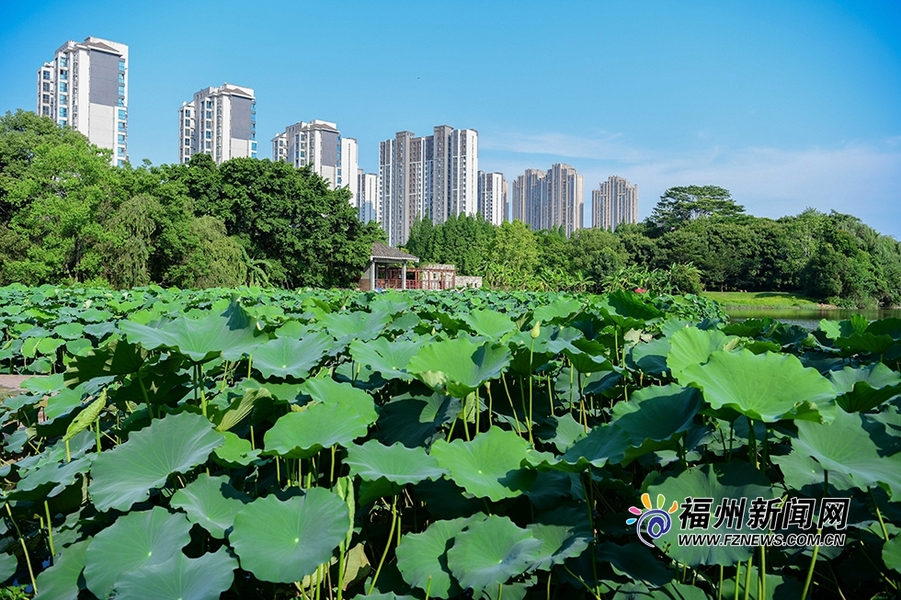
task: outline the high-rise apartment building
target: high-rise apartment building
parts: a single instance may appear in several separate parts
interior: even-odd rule
[[[523,175],[518,176],[513,185],[512,218],[521,220],[536,231],[563,226],[566,235],[570,235],[576,230],[582,228],[583,218],[583,177],[570,165],[556,163],[546,172],[528,168]]]
[[[256,125],[256,106],[253,89],[226,83],[219,87],[211,87],[198,91],[191,102],[184,102],[179,109],[178,150],[179,162],[186,163],[194,153],[205,153],[211,155],[217,165],[236,157],[257,157]]]
[[[37,114],[51,118],[61,126],[68,126],[82,133],[95,145],[113,150],[112,165],[121,165],[128,161],[128,45],[89,36],[83,43],[68,41],[56,51],[53,61],[44,63],[37,73]]]
[[[592,192],[592,226],[612,231],[619,225],[625,223],[638,223],[638,186],[630,184],[626,179],[616,176],[610,176],[606,182],[600,182],[598,189]]]
[[[350,202],[356,206],[358,161],[357,139],[342,137],[335,123],[319,120],[308,122],[299,122],[291,125],[272,139],[272,160],[288,162],[296,168],[310,166],[314,172],[330,182],[332,189],[347,187],[352,193]]]
[[[378,174],[366,173],[361,169],[358,169],[356,202],[359,220],[365,223],[374,221],[380,223],[382,222],[382,216],[379,187],[379,178]]]
[[[502,173],[486,173],[479,170],[478,177],[478,211],[486,221],[498,226],[508,219],[508,184]]]
[[[410,131],[398,132],[394,138],[380,143],[379,162],[380,196],[382,211],[382,225],[387,233],[390,246],[406,244],[412,224],[419,218],[428,218],[437,224],[443,223],[451,215],[467,214],[474,215],[478,209],[478,132],[471,129],[458,130],[442,125],[434,128],[433,135],[418,138]]]

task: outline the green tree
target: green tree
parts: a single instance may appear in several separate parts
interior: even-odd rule
[[[667,231],[683,226],[689,222],[703,217],[714,217],[724,219],[736,218],[744,213],[744,207],[738,204],[733,200],[729,191],[723,188],[715,186],[685,186],[670,188],[666,190],[652,212],[649,221],[660,230]]]

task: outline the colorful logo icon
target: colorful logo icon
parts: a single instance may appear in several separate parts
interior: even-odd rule
[[[649,493],[642,493],[641,501],[646,510],[634,506],[629,508],[629,512],[637,516],[626,520],[627,525],[636,524],[636,532],[639,540],[647,546],[653,547],[652,540],[656,540],[664,535],[670,530],[672,523],[670,515],[676,512],[680,506],[674,501],[669,509],[664,510],[666,500],[662,494],[657,494],[657,507],[653,509]]]

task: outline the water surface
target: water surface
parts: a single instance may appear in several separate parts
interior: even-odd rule
[[[768,317],[785,323],[799,325],[812,330],[817,328],[820,320],[824,319],[838,321],[848,319],[855,314],[860,314],[869,320],[875,320],[889,318],[901,318],[901,309],[822,309],[818,308],[810,309],[767,309],[727,308],[726,312],[731,319],[737,321],[742,321],[749,318],[763,318]]]

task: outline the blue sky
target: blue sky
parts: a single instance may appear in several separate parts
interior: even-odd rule
[[[255,88],[260,157],[270,157],[270,138],[292,122],[320,119],[336,122],[344,136],[358,138],[361,168],[376,173],[378,142],[406,129],[423,136],[440,124],[479,130],[480,169],[503,172],[510,181],[526,168],[547,168],[556,161],[571,164],[585,176],[586,216],[593,188],[610,175],[621,175],[640,186],[639,218],[646,217],[667,187],[692,184],[725,186],[751,214],[776,218],[812,207],[854,214],[881,232],[901,238],[901,4],[895,0],[856,2],[804,1],[709,1],[481,2],[469,1],[251,2],[224,0],[134,2],[1,0],[0,5],[0,111],[34,108],[35,71],[66,41],[95,36],[126,43],[130,46],[129,151],[134,164],[146,158],[156,164],[176,161],[177,108],[197,90],[226,82]]]

